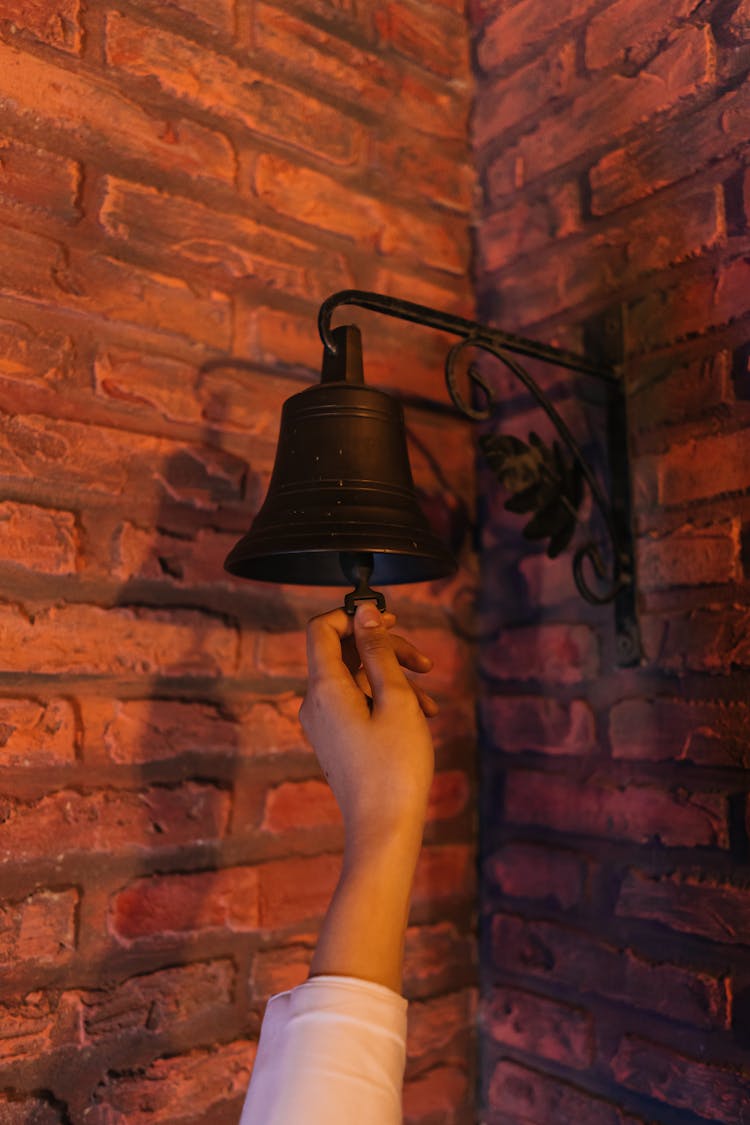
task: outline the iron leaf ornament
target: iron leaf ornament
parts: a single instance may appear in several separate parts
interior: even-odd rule
[[[529,540],[549,539],[547,555],[554,559],[568,546],[576,530],[579,509],[583,499],[583,475],[580,465],[574,460],[567,462],[557,440],[549,446],[533,431],[527,443],[512,435],[482,435],[479,439],[480,446],[491,468],[500,482],[512,494],[504,505],[507,511],[534,514],[522,531]]]

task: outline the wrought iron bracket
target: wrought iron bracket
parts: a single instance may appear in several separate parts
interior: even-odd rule
[[[614,604],[618,664],[629,667],[640,662],[641,653],[636,606],[635,558],[628,449],[627,408],[622,371],[624,354],[621,311],[617,308],[587,322],[584,327],[585,355],[579,355],[425,306],[367,291],[345,290],[331,295],[321,306],[318,319],[320,335],[327,352],[333,356],[337,351],[330,324],[334,311],[349,304],[459,336],[460,340],[449,349],[445,364],[446,385],[453,404],[464,417],[476,422],[490,421],[496,412],[495,395],[483,376],[470,362],[466,371],[480,406],[465,401],[458,387],[457,371],[464,352],[472,349],[491,354],[519,380],[553,424],[562,444],[548,447],[533,433],[527,445],[515,438],[483,434],[479,444],[501,483],[512,493],[505,506],[512,511],[534,513],[523,532],[531,539],[550,538],[547,554],[554,558],[572,539],[585,482],[605,526],[608,543],[605,554],[593,539],[576,548],[573,558],[573,574],[578,592],[592,605]],[[595,379],[603,400],[609,475],[609,497],[557,408],[515,356],[525,356]]]

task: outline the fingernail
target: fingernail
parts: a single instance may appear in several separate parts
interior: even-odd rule
[[[381,625],[381,615],[378,609],[372,603],[364,602],[357,605],[357,617],[361,625],[366,628],[373,628]]]

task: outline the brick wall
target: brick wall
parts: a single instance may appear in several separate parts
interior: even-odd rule
[[[468,223],[473,178],[467,145],[468,61],[462,5],[448,0],[420,3],[141,0],[112,7],[95,0],[10,1],[0,11],[0,653],[1,860],[0,1120],[4,1123],[219,1125],[237,1120],[266,996],[303,978],[339,864],[342,828],[295,719],[304,682],[303,628],[308,616],[337,604],[340,593],[234,582],[221,572],[226,549],[243,533],[266,490],[282,400],[317,377],[316,305],[332,290],[355,285],[471,312]],[[476,579],[467,543],[455,581],[399,590],[390,598],[403,626],[436,658],[433,688],[444,708],[435,725],[439,766],[408,942],[407,989],[412,1000],[406,1099],[409,1123],[471,1121],[473,1001],[473,722],[470,650],[450,626],[455,592]],[[453,509],[472,506],[474,469],[467,429],[442,408],[441,340],[362,315],[367,371],[372,382],[406,392],[415,475],[437,518],[447,519],[443,473],[454,491]]]
[[[737,1123],[750,1120],[750,937],[750,852],[748,846],[748,517],[750,513],[750,386],[747,339],[750,326],[750,81],[750,6],[743,2],[604,0],[477,2],[470,9],[479,88],[472,130],[483,194],[477,261],[479,309],[502,325],[560,344],[580,346],[582,321],[610,310],[623,310],[636,501],[644,662],[635,670],[614,670],[611,614],[580,602],[570,580],[570,556],[551,563],[521,539],[520,520],[489,500],[483,532],[487,628],[503,623],[482,654],[481,718],[485,745],[482,909],[484,1118],[489,1125]],[[523,437],[541,420],[509,394],[503,429]],[[552,375],[546,384],[580,425],[563,377]]]

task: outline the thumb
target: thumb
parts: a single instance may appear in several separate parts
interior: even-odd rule
[[[354,631],[357,648],[373,693],[374,704],[382,703],[389,687],[403,687],[407,682],[401,669],[379,611],[371,601],[358,604],[354,618]]]

